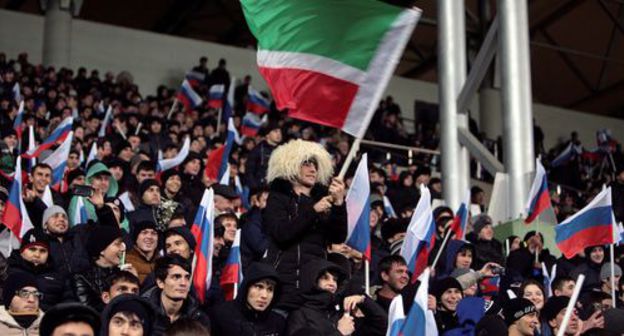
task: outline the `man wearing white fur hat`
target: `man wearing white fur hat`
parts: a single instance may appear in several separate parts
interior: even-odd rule
[[[282,294],[276,308],[289,311],[299,306],[301,302],[299,291],[301,280],[301,266],[312,260],[318,258],[325,258],[325,247],[327,243],[341,243],[345,241],[347,233],[347,214],[345,204],[345,187],[343,181],[334,177],[331,156],[320,144],[301,140],[294,140],[275,149],[270,158],[268,166],[267,179],[270,185],[270,193],[263,214],[263,225],[270,242],[264,261],[273,265],[276,269],[283,284]]]

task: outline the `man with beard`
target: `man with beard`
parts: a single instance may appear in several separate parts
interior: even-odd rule
[[[127,253],[126,261],[131,264],[137,271],[139,280],[142,283],[147,276],[154,270],[156,256],[156,250],[158,246],[159,236],[158,232],[156,230],[155,223],[151,221],[142,221],[133,227],[132,234],[134,245],[131,251]]]

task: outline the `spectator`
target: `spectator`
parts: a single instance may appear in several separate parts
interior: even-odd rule
[[[140,284],[154,269],[156,254],[156,250],[159,244],[159,234],[153,221],[142,221],[133,227],[132,240],[134,245],[130,252],[127,253],[126,262],[132,265],[137,271]]]
[[[382,286],[375,294],[376,296],[376,301],[387,313],[391,302],[396,296],[400,294],[404,287],[408,285],[410,277],[408,272],[407,265],[403,257],[396,255],[389,255],[382,259],[379,264],[379,269]]]
[[[167,336],[191,336],[189,335],[198,336],[210,336],[210,331],[199,322],[188,318],[181,318],[174,322],[166,331],[164,335]]]
[[[280,292],[280,282],[276,272],[269,264],[252,263],[245,273],[244,281],[239,290],[235,300],[218,305],[212,311],[213,334],[218,335],[282,335],[285,328],[285,321],[284,317],[272,311],[272,307],[277,300]]]
[[[30,229],[24,236],[19,250],[14,250],[7,261],[8,265],[7,274],[19,272],[27,273],[35,277],[38,289],[43,294],[39,301],[39,305],[44,312],[61,301],[64,287],[64,278],[54,270],[49,259],[49,243],[46,236],[40,231],[36,229]]]
[[[64,209],[59,206],[55,205],[46,209],[43,215],[43,222],[42,227],[44,232],[47,236],[50,248],[49,253],[54,269],[58,273],[64,278],[68,278],[70,274],[81,271],[87,268],[89,264],[88,258],[80,242],[78,235],[79,226],[70,230],[67,215]]]
[[[532,336],[536,334],[536,331],[539,325],[538,314],[534,305],[529,300],[521,298],[515,298],[506,303],[503,310],[503,313],[508,329],[509,336]]]
[[[383,309],[371,299],[363,295],[355,295],[346,297],[341,303],[336,295],[340,290],[346,275],[340,267],[322,259],[318,259],[310,262],[303,267],[302,288],[304,301],[301,307],[289,314],[287,325],[287,335],[292,335],[303,329],[310,327],[324,335],[383,335],[387,327],[387,316]],[[337,304],[340,309],[335,309]]]
[[[260,261],[268,247],[268,239],[265,233],[262,223],[262,210],[265,208],[269,192],[267,188],[261,188],[253,191],[250,198],[252,207],[244,216],[241,220],[243,224],[241,228],[241,258],[244,266],[248,265],[252,262]]]
[[[100,331],[100,335],[105,336],[123,336],[128,335],[135,336],[152,335],[151,331],[155,316],[154,308],[144,299],[136,295],[130,294],[123,294],[113,299],[107,306],[102,315],[102,326]]]
[[[319,144],[295,140],[277,148],[273,153],[269,162],[268,179],[271,189],[263,215],[263,222],[270,241],[265,260],[274,265],[284,285],[283,294],[277,308],[291,310],[301,304],[299,283],[303,280],[300,275],[302,266],[313,259],[323,257],[325,243],[343,243],[346,238],[346,210],[344,202],[345,193],[344,184],[340,179],[333,179],[329,188],[329,196],[323,185],[328,184],[332,175],[331,157]]]
[[[493,262],[501,265],[504,264],[504,258],[502,252],[502,246],[500,242],[494,238],[494,233],[492,219],[487,215],[478,215],[473,221],[475,239],[473,242],[475,249],[476,257],[475,268],[481,268],[488,262]]]
[[[532,302],[538,312],[540,312],[544,306],[546,298],[545,292],[542,284],[532,279],[529,279],[524,282],[519,289],[519,296],[528,300]]]
[[[107,305],[115,298],[120,295],[125,294],[139,294],[139,279],[133,274],[127,271],[118,270],[106,279],[106,284],[102,292],[102,296],[101,297],[104,304]]]
[[[600,271],[605,260],[605,250],[604,246],[593,246],[591,247],[585,248],[584,252],[586,257],[584,262],[578,266],[572,271],[570,276],[574,279],[577,279],[579,274],[585,274],[585,279],[582,289],[582,292],[586,293],[595,290],[599,291],[601,286]]]
[[[157,288],[144,294],[151,304],[157,307],[155,320],[152,331],[152,335],[163,335],[166,329],[175,321],[182,318],[190,318],[198,321],[209,329],[210,327],[210,321],[206,315],[200,310],[197,302],[189,293],[191,289],[191,267],[189,262],[178,256],[173,255],[169,256],[165,256],[157,260],[155,269]]]
[[[449,330],[459,327],[459,322],[456,315],[456,311],[458,303],[463,297],[463,289],[460,284],[456,279],[449,277],[433,282],[432,294],[436,297],[437,307],[435,314],[436,322],[438,330],[442,334],[448,330]]]
[[[122,238],[121,229],[114,227],[97,225],[89,234],[86,246],[89,257],[91,262],[88,271],[72,274],[72,290],[74,299],[82,303],[101,311],[104,305],[101,298],[102,293],[106,285],[106,279],[116,271],[121,262],[121,257],[125,252],[126,248]],[[131,264],[127,264],[123,267],[132,273],[136,273]]]
[[[82,304],[76,303],[64,303],[56,306],[47,312],[41,321],[40,336],[74,335],[87,336],[93,336],[98,335],[101,323],[99,314],[91,308]]]
[[[562,296],[571,297],[573,292],[576,281],[572,278],[563,276],[559,277],[557,276],[552,282],[551,284],[553,296]]]
[[[247,157],[245,179],[247,184],[250,189],[256,189],[266,184],[267,168],[268,170],[269,159],[273,151],[282,141],[282,133],[281,128],[278,123],[271,122],[261,128],[260,136],[264,136],[264,140],[254,147]]]
[[[570,298],[561,296],[563,297],[554,297],[548,300],[544,307],[542,314],[542,320],[546,328],[550,329],[551,335],[557,335],[562,324],[563,318]],[[581,332],[582,323],[577,314],[576,309],[573,309],[571,317],[563,335],[576,335]]]
[[[5,335],[38,335],[43,313],[40,309],[40,300],[43,294],[38,290],[37,279],[31,274],[20,272],[16,272],[8,276],[6,284],[4,288],[3,297],[4,304],[0,309],[0,334]]]
[[[185,227],[174,227],[176,228],[171,228],[166,231],[164,236],[165,238],[165,251],[167,255],[176,254],[187,260],[191,261],[195,249],[196,243],[195,239],[189,229]]]

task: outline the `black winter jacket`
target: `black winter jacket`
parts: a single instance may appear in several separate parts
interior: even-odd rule
[[[339,267],[325,260],[319,259],[305,265],[302,285],[305,293],[300,295],[303,299],[303,306],[293,312],[288,316],[287,329],[287,335],[292,335],[305,328],[311,328],[326,336],[332,335],[341,336],[337,328],[338,321],[344,314],[342,307],[342,295],[336,295],[318,288],[316,282],[320,275],[331,269],[339,271]],[[387,327],[387,315],[381,306],[366,296],[363,302],[357,306],[365,316],[361,318],[355,317],[355,330],[353,334],[358,336],[369,335],[385,335]],[[339,281],[339,292],[341,281]]]
[[[156,336],[164,335],[165,330],[175,321],[170,321],[161,303],[161,291],[158,287],[153,290],[146,293],[144,297],[151,303],[156,312],[152,327],[152,331],[151,335]],[[182,306],[179,319],[186,318],[198,321],[200,323],[209,330],[211,326],[210,320],[204,312],[200,310],[198,303],[191,295],[189,295]]]
[[[211,311],[212,335],[219,336],[239,336],[243,335],[256,336],[278,336],[284,334],[285,324],[285,319],[280,315],[272,311],[272,307],[279,297],[280,289],[278,275],[270,265],[254,263],[248,269],[245,273],[243,283],[235,301],[231,301],[218,305]],[[264,311],[260,312],[252,309],[247,303],[247,296],[250,285],[264,279],[271,279],[276,282],[276,286],[273,298],[270,304]]]
[[[277,147],[269,145],[265,140],[252,149],[252,150],[249,154],[247,160],[245,177],[247,186],[253,190],[265,184],[269,159],[273,151]]]
[[[119,269],[115,267],[103,268],[93,264],[86,272],[78,273],[73,273],[71,281],[71,290],[73,295],[73,299],[79,302],[89,306],[101,312],[104,308],[104,304],[101,298],[101,294],[106,287],[106,279]]]
[[[314,186],[310,197],[303,195],[296,195],[289,181],[278,179],[272,182],[266,208],[263,212],[263,225],[266,233],[269,238],[269,247],[264,261],[275,267],[283,284],[283,295],[277,307],[287,310],[291,310],[299,306],[301,302],[300,296],[301,266],[312,260],[325,257],[326,253],[325,245],[329,243],[341,243],[346,240],[347,230],[347,219],[346,206],[333,206],[328,214],[317,214],[313,208],[314,204],[327,194],[327,190],[320,185]]]
[[[38,290],[43,293],[43,297],[40,301],[40,308],[44,311],[61,302],[63,298],[64,280],[62,276],[56,272],[49,261],[45,264],[36,266],[23,258],[18,250],[14,250],[7,261],[8,265],[7,271],[7,275],[17,272],[23,272],[32,274],[36,277]]]

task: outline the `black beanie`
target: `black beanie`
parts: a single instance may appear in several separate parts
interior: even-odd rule
[[[168,237],[172,235],[178,235],[182,237],[188,244],[190,248],[191,252],[194,252],[196,245],[196,241],[193,235],[189,229],[187,227],[181,226],[182,227],[177,227],[169,228],[165,233],[165,237]]]
[[[110,314],[107,315],[109,319],[113,317],[118,312],[135,314],[140,320],[143,327],[143,334],[147,335],[151,334],[151,328],[153,321],[154,312],[149,303],[139,296],[127,294],[116,297],[110,304],[111,305]],[[103,321],[107,323],[111,321]]]
[[[462,294],[463,292],[462,287],[458,280],[452,277],[448,277],[435,282],[434,283],[432,293],[436,298],[440,302],[442,296],[445,291],[451,288],[457,288]]]
[[[137,195],[140,199],[141,198],[143,197],[143,193],[148,190],[151,186],[156,186],[160,188],[160,186],[158,182],[154,179],[147,179],[142,182],[139,187],[139,191]]]
[[[8,311],[12,300],[18,290],[28,286],[38,288],[37,283],[37,279],[33,274],[21,271],[17,271],[9,275],[5,281],[3,296],[4,305],[7,311]]]
[[[157,231],[155,222],[148,220],[143,220],[132,227],[132,234],[131,239],[132,237],[132,242],[136,244],[136,239],[137,241],[138,236],[143,230],[150,229]]]
[[[81,169],[80,168],[76,168],[67,173],[67,181],[68,185],[72,185],[70,184],[77,178],[81,176],[85,177],[86,176],[85,172]]]
[[[523,298],[515,298],[508,301],[505,305],[503,310],[503,314],[505,319],[506,324],[509,326],[519,319],[526,315],[537,311],[535,306],[532,302],[527,299]]]
[[[87,245],[86,249],[90,259],[97,259],[102,251],[106,249],[109,245],[119,238],[122,238],[122,234],[121,230],[117,227],[105,225],[96,225],[90,233],[87,240]]]
[[[163,187],[169,178],[176,175],[180,177],[181,179],[181,173],[176,169],[169,169],[161,173],[160,180],[162,183]]]
[[[390,238],[399,233],[405,233],[407,230],[410,220],[411,219],[405,218],[391,218],[381,223],[381,234],[382,240],[387,242],[389,238]]]
[[[566,308],[569,302],[569,297],[565,296],[554,296],[548,299],[540,313],[541,317],[547,322],[555,318],[562,310]]]

